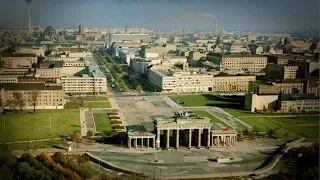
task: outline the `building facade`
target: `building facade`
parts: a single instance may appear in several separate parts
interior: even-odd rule
[[[213,77],[213,84],[214,86],[213,91],[216,92],[246,92],[248,91],[249,83],[250,81],[254,81],[256,80],[256,76],[247,76],[241,75],[237,76],[225,75],[217,75]]]
[[[223,72],[224,70],[229,69],[237,69],[242,70],[253,73],[260,73],[266,67],[267,63],[267,57],[258,55],[224,55],[217,53],[208,53],[206,58],[210,61],[215,63],[219,68],[219,70]]]
[[[281,113],[282,112],[300,113],[304,111],[306,112],[315,111],[320,111],[320,102],[319,98],[317,98],[312,94],[287,94],[289,95],[283,95],[279,100]]]
[[[11,54],[13,55],[4,56],[0,57],[0,60],[3,61],[4,61],[4,68],[32,68],[32,65],[37,63],[37,58],[36,54]]]
[[[65,103],[64,97],[64,93],[61,85],[40,83],[18,83],[14,84],[0,84],[1,89],[0,96],[1,101],[3,106],[9,108],[8,101],[6,100],[14,98],[13,93],[18,92],[23,94],[23,98],[26,102],[26,106],[22,108],[27,109],[33,109],[32,93],[37,93],[36,104],[36,109],[62,109]]]

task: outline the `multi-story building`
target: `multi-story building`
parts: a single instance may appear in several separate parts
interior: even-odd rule
[[[62,87],[63,86],[54,84],[38,83],[17,83],[15,84],[0,84],[0,100],[3,106],[8,108],[7,100],[9,99],[13,99],[14,98],[13,93],[18,92],[23,94],[23,99],[25,100],[26,104],[25,109],[32,109],[33,107],[33,101],[31,97],[31,93],[35,92],[37,93],[36,104],[36,109],[62,109],[64,104],[65,104],[64,96],[64,92],[62,91]]]
[[[268,64],[266,67],[265,72],[267,80],[268,79],[276,80],[277,78],[278,80],[285,79],[296,79],[298,70],[298,66],[290,65],[282,65],[272,64]]]
[[[249,93],[260,94],[277,94],[281,93],[284,94],[297,93],[299,92],[300,93],[304,92],[304,82],[299,80],[284,80],[281,82],[277,83],[271,82],[257,81],[253,82],[249,82],[249,87],[248,91]]]
[[[218,53],[208,53],[206,59],[213,62],[218,65],[219,70],[223,72],[224,70],[229,69],[237,69],[242,70],[253,73],[260,73],[266,67],[267,63],[267,57],[258,55],[235,55],[237,54],[231,55],[226,55]]]
[[[256,76],[252,75],[232,75],[222,74],[218,74],[213,77],[213,84],[214,86],[213,91],[216,92],[247,92],[248,90],[249,83],[250,81],[254,81],[256,80]]]
[[[298,113],[305,111],[305,112],[316,111],[320,111],[320,100],[312,94],[297,94],[291,93],[293,94],[288,94],[282,95],[279,99],[279,107],[281,111],[281,112],[285,112]]]
[[[107,79],[103,72],[102,72],[92,56],[89,57],[85,58],[84,59],[86,66],[87,67],[81,68],[83,67],[62,67],[65,68],[76,68],[77,71],[79,69],[78,68],[82,69],[81,71],[72,75],[69,73],[70,74],[63,73],[61,79],[63,90],[66,94],[71,95],[99,95],[106,94],[107,92]]]
[[[32,54],[26,53],[21,54],[15,53],[17,54],[5,54],[0,57],[0,60],[4,62],[4,68],[32,68],[32,65],[37,63],[37,59],[38,61],[36,54]]]
[[[147,34],[142,34],[138,33],[140,34],[110,34],[109,37],[109,41],[112,42],[120,42],[127,41],[140,42],[142,41],[147,42],[151,40],[151,36]]]
[[[208,73],[203,70],[204,71],[197,70],[199,71],[191,70],[171,69],[171,70],[167,68],[163,69],[158,69],[150,68],[148,71],[148,78],[151,83],[158,89],[164,92],[190,93],[193,92],[212,92],[213,90],[213,74]]]
[[[28,46],[16,46],[15,49],[15,53],[21,54],[22,53],[32,53],[37,55],[38,56],[45,56],[45,47],[41,46],[40,47]]]

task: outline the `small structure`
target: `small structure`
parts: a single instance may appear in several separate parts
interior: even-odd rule
[[[128,143],[128,147],[130,150],[133,146],[133,148],[139,148],[137,147],[144,148],[155,148],[155,137],[156,135],[152,133],[146,131],[145,127],[142,125],[129,125],[128,127],[127,125]]]

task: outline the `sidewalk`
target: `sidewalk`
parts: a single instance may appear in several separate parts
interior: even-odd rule
[[[81,130],[81,134],[82,136],[86,136],[87,131],[87,127],[85,117],[85,110],[84,109],[80,109],[80,120]]]

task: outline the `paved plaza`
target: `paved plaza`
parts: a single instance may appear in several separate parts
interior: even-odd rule
[[[134,171],[143,173],[152,176],[160,177],[160,168],[161,170],[161,178],[172,176],[187,175],[194,175],[208,173],[224,173],[256,169],[261,166],[268,156],[268,154],[274,151],[282,143],[276,140],[267,138],[269,139],[246,140],[238,142],[237,147],[218,147],[207,149],[192,149],[182,148],[178,150],[173,149],[169,151],[164,150],[162,151],[157,151],[145,149],[132,149],[130,154],[127,149],[122,152],[111,152],[107,150],[104,152],[90,152],[95,156],[110,163],[110,164]],[[216,157],[235,157],[235,162],[224,164],[212,161]],[[155,159],[159,161],[159,163],[154,163]]]

